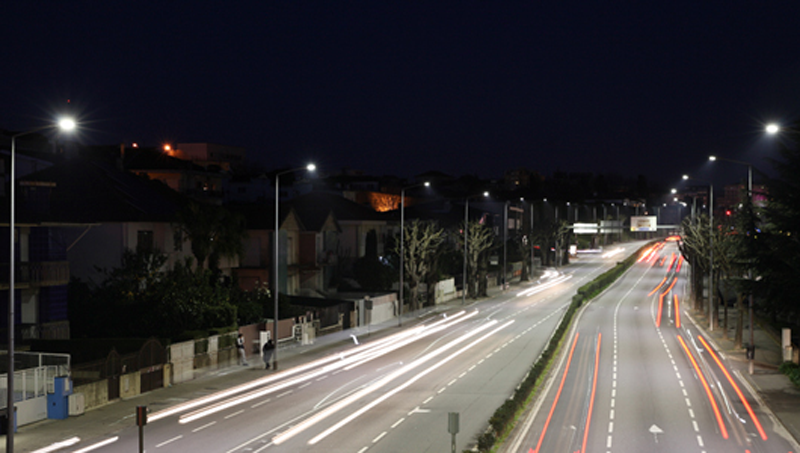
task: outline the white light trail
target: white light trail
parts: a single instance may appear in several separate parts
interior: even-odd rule
[[[408,387],[423,377],[437,369],[469,349],[482,342],[487,338],[505,328],[515,321],[511,320],[489,332],[453,353],[447,357],[419,373],[399,386],[384,394],[338,422],[331,427],[309,440],[308,444],[313,445],[364,413]]]
[[[430,352],[382,378],[371,385],[335,403],[311,417],[296,425],[273,438],[274,444],[279,444],[287,440],[362,398],[383,387],[395,379],[422,365],[430,360],[496,324],[497,320],[493,320],[471,331],[466,333],[446,344]]]
[[[416,335],[398,339],[391,343],[372,348],[346,358],[342,358],[337,362],[331,363],[315,370],[290,379],[285,379],[278,383],[232,398],[185,415],[180,418],[179,423],[185,424],[235,406],[313,379],[337,369],[348,369],[365,363],[427,336],[450,327],[473,317],[478,314],[476,310],[462,317],[463,311],[446,320],[440,320],[427,327]],[[340,355],[335,356],[338,360]],[[262,381],[262,385],[267,383]]]
[[[453,315],[447,320],[440,320],[428,325],[421,325],[389,336],[383,339],[358,346],[348,351],[331,355],[327,357],[317,360],[234,387],[162,410],[148,415],[148,421],[152,422],[211,403],[290,376],[339,360],[342,360],[349,355],[362,354],[372,349],[416,335],[427,329],[434,328],[449,320],[456,319],[466,312],[462,311]]]
[[[74,451],[71,453],[86,453],[105,446],[115,442],[120,438],[115,436],[115,437],[107,439],[79,450]]]
[[[32,453],[48,453],[53,452],[60,449],[68,447],[80,442],[80,438],[76,436],[59,442],[54,443],[49,446],[36,450]]]
[[[600,256],[603,258],[609,258],[621,253],[624,252],[624,248],[620,247],[605,253]]]
[[[559,284],[572,278],[572,275],[562,275],[549,282],[527,289],[516,294],[516,297],[524,297],[532,295],[553,287]]]

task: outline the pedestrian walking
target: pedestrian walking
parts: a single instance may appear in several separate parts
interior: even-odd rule
[[[244,366],[248,366],[246,358],[245,345],[243,333],[239,333],[236,342],[236,346],[239,352],[240,364]]]
[[[270,369],[270,362],[274,349],[274,344],[270,338],[265,343],[262,348],[262,357],[265,364],[265,369]]]

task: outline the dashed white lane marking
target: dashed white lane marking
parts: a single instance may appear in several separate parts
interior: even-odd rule
[[[182,438],[184,436],[180,435],[163,442],[156,445],[156,448],[159,448],[166,445],[178,440]]]
[[[255,408],[267,403],[271,401],[271,397],[260,402],[251,405],[251,408]]]
[[[372,440],[372,443],[376,443],[382,439],[387,433],[387,431],[382,432],[382,433]]]
[[[438,390],[435,395],[430,396],[423,401],[422,406],[433,400],[436,396],[446,391],[447,387],[451,386],[471,371],[498,352],[526,334],[545,321],[549,318],[560,312],[565,307],[561,307],[554,311],[549,315],[539,320],[536,324],[532,325],[516,336],[491,352],[463,372],[456,378],[452,379],[446,386]],[[385,431],[375,438],[372,443],[376,443],[389,432]],[[390,426],[392,430],[406,419],[403,417]],[[369,446],[365,446],[356,453],[362,453],[368,450]],[[420,409],[418,405],[415,409],[408,413],[409,416]],[[518,313],[505,317],[509,318],[517,315]],[[525,311],[531,307],[520,310]],[[278,397],[283,396],[283,394],[276,396]],[[338,371],[332,374],[340,372]]]
[[[239,410],[224,417],[224,419],[229,419],[244,413],[244,410]]]
[[[215,424],[216,424],[216,420],[196,428],[192,430],[192,433],[194,433],[198,432]]]

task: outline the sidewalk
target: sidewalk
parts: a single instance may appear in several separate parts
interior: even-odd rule
[[[768,413],[772,414],[787,430],[786,436],[796,451],[800,450],[800,389],[794,386],[787,376],[777,370],[782,361],[782,354],[779,336],[759,325],[758,318],[754,324],[753,335],[756,348],[754,360],[754,373],[749,375],[749,365],[744,348],[735,348],[734,339],[736,322],[738,314],[737,309],[729,308],[728,332],[727,339],[722,324],[712,332],[708,332],[708,316],[688,310],[685,311],[697,328],[701,330],[714,347],[727,358],[733,371],[741,375],[749,384]],[[744,311],[743,345],[747,345],[750,339],[749,326],[749,314]],[[762,424],[767,425],[766,421],[762,420]]]

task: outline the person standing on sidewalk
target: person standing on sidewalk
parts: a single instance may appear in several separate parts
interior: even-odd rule
[[[270,369],[270,362],[274,349],[274,344],[270,338],[264,345],[262,349],[262,357],[265,364],[265,369]]]
[[[239,333],[236,342],[236,346],[238,350],[240,360],[240,364],[244,366],[248,366],[246,358],[245,345],[243,333]]]

